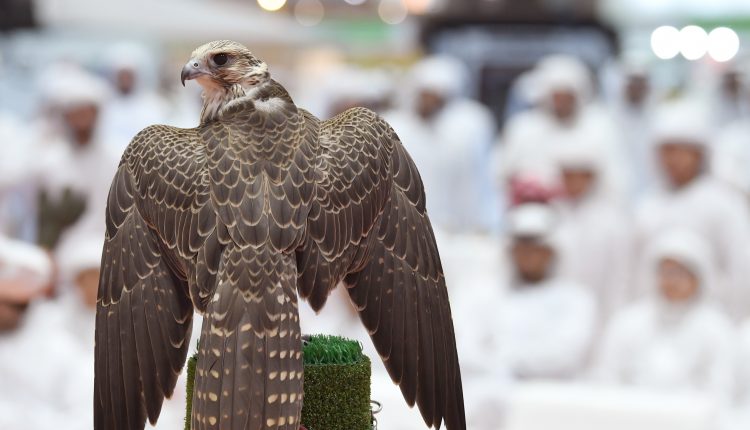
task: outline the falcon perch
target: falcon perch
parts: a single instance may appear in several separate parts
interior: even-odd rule
[[[398,383],[409,406],[416,402],[427,425],[455,430],[465,430],[462,387],[448,296],[432,229],[427,215],[422,183],[414,164],[387,123],[371,111],[358,107],[324,122],[296,106],[285,89],[271,78],[266,65],[237,42],[216,41],[197,48],[182,71],[182,80],[195,79],[204,89],[204,104],[199,126],[190,130],[160,125],[147,127],[134,138],[124,154],[110,190],[96,321],[95,430],[144,429],[146,419],[156,422],[164,398],[171,395],[187,354],[194,309],[204,314],[193,402],[192,429],[297,430],[303,401],[301,342],[296,296],[307,299],[315,310],[322,308],[330,291],[342,281],[394,382]]]

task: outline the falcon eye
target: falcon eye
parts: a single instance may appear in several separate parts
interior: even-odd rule
[[[228,55],[224,53],[220,53],[213,56],[213,62],[218,65],[221,66],[226,64],[228,60]]]

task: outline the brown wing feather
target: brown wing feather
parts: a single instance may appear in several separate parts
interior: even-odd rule
[[[305,122],[293,105],[274,111],[258,111],[246,105],[237,107],[222,117],[224,121],[205,126],[201,133],[207,149],[207,167],[211,177],[210,197],[222,226],[217,239],[218,245],[209,253],[219,257],[216,273],[217,284],[208,295],[202,331],[193,403],[192,427],[196,430],[222,429],[241,430],[258,430],[263,429],[298,430],[302,404],[302,364],[300,331],[297,311],[295,250],[303,238],[309,203],[312,198],[312,170],[310,166],[317,134],[317,121]]]
[[[420,177],[413,163],[390,127],[372,112],[355,108],[321,125],[321,153],[318,159],[319,178],[316,196],[308,221],[308,241],[298,252],[299,279],[298,284],[300,295],[309,299],[314,309],[322,307],[330,290],[343,280],[378,351],[393,380],[399,384],[408,404],[417,404],[426,423],[439,428],[443,421],[449,430],[466,429],[461,379],[448,295],[431,226],[425,210],[425,198]]]
[[[110,190],[107,209],[107,226],[97,307],[95,367],[95,429],[143,429],[147,418],[153,423],[158,417],[164,397],[171,395],[188,350],[193,311],[189,290],[194,290],[196,297],[207,297],[206,285],[213,285],[217,268],[216,257],[197,253],[216,241],[216,216],[208,200],[208,180],[205,170],[205,150],[195,129],[181,129],[164,126],[151,126],[139,133],[127,148]],[[197,264],[185,264],[195,256]]]
[[[307,232],[305,244],[296,251],[299,275],[298,288],[300,295],[307,300],[316,311],[322,308],[330,292],[342,280],[345,275],[362,264],[366,249],[365,245],[388,196],[391,180],[389,176],[389,153],[393,144],[385,138],[382,146],[377,139],[386,135],[387,125],[378,120],[376,114],[364,109],[353,109],[320,124],[320,148],[316,160],[315,196],[307,220]]]
[[[193,310],[187,291],[187,283],[174,275],[163,257],[165,252],[155,234],[143,219],[135,205],[133,180],[127,166],[121,165],[111,188],[108,206],[108,227],[103,254],[96,317],[95,376],[95,429],[143,429],[147,417],[153,424],[159,415],[164,397],[171,396],[188,349]]]
[[[394,154],[401,168],[410,170],[409,176],[418,180],[410,183],[398,183],[402,176],[397,173],[393,191],[383,213],[377,236],[378,240],[372,245],[369,262],[361,271],[348,275],[345,280],[351,297],[385,364],[395,382],[399,383],[402,392],[409,405],[417,404],[426,423],[438,428],[443,420],[448,429],[466,429],[461,378],[448,296],[435,239],[427,215],[419,203],[425,199],[422,193],[415,193],[416,199],[408,198],[411,188],[421,188],[414,165],[399,145]]]

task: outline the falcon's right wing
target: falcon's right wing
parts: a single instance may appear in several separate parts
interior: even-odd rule
[[[101,268],[96,317],[94,418],[96,430],[143,429],[146,418],[153,423],[157,421],[164,398],[172,395],[178,375],[184,364],[189,345],[193,308],[188,291],[188,277],[178,259],[177,245],[187,246],[201,239],[211,228],[198,229],[199,220],[206,215],[201,200],[200,158],[192,151],[200,149],[191,143],[192,131],[156,125],[145,130],[135,137],[125,154],[111,186],[107,209],[107,226]],[[177,238],[177,230],[186,233]],[[179,230],[174,222],[183,224]]]

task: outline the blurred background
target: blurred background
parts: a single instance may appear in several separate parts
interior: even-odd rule
[[[87,429],[92,421],[94,317],[107,192],[121,154],[134,134],[151,123],[196,127],[202,103],[198,85],[179,86],[179,73],[193,48],[216,38],[241,41],[269,64],[272,76],[286,86],[297,104],[326,119],[354,106],[367,106],[384,116],[393,126],[422,173],[447,279],[463,373],[469,429],[750,429],[750,11],[750,2],[739,0],[183,0],[108,2],[91,0],[0,0],[0,429]],[[301,304],[303,331],[346,335],[361,340],[374,361],[372,397],[385,405],[377,417],[381,430],[424,429],[418,411],[409,409],[386,374],[344,294],[336,292],[319,316]],[[184,383],[182,379],[156,427],[180,429],[184,413]]]

